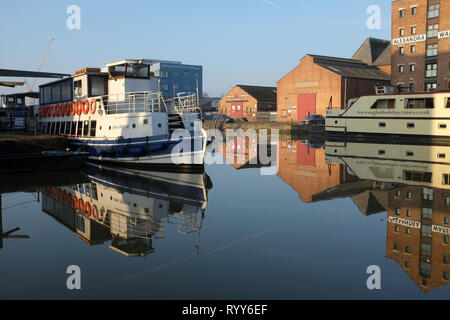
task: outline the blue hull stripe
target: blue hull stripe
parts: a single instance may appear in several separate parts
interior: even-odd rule
[[[155,156],[170,155],[172,151],[182,140],[170,140],[168,136],[150,137],[144,137],[128,139],[114,140],[103,140],[83,139],[72,137],[68,137],[69,146],[74,150],[78,151],[89,152],[91,156],[95,157],[112,158],[116,159],[134,157],[148,157]],[[198,152],[202,152],[205,142],[203,136],[193,137],[189,138],[191,145],[191,150],[183,150],[183,153]],[[201,139],[201,143],[197,142]]]

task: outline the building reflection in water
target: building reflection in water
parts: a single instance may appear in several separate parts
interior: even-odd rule
[[[42,192],[42,210],[68,228],[89,245],[101,244],[110,241],[110,249],[129,257],[144,256],[154,251],[153,240],[164,238],[166,229],[168,224],[176,224],[179,233],[197,233],[197,240],[196,247],[199,251],[199,239],[207,203],[207,192],[212,186],[208,176],[204,173],[179,173],[142,171],[102,167],[88,166],[86,173],[89,182],[66,187],[43,187]]]
[[[347,171],[360,179],[376,182],[386,188],[382,191],[377,191],[374,197],[378,204],[385,208],[387,212],[387,226],[386,257],[395,260],[424,293],[449,283],[450,267],[449,263],[450,247],[449,243],[450,229],[450,163],[445,161],[450,158],[450,147],[437,145],[387,144],[356,142],[326,142],[325,147],[327,162],[345,166]]]

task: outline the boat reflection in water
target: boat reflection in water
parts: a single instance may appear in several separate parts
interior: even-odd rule
[[[438,145],[388,144],[340,141],[327,141],[325,145],[326,162],[343,165],[348,173],[367,181],[373,181],[378,188],[367,201],[371,206],[384,208],[387,213],[387,229],[386,256],[396,261],[399,265],[419,287],[422,291],[427,292],[441,286],[449,284],[450,264],[450,246],[449,242],[450,230],[450,146]]]
[[[42,189],[42,210],[70,229],[89,245],[102,244],[110,240],[110,249],[129,257],[144,256],[154,251],[152,240],[163,238],[167,224],[177,224],[179,233],[199,233],[201,228],[207,203],[207,190],[211,188],[211,183],[206,173],[179,173],[144,171],[89,165],[85,171],[89,182],[68,187],[46,187]]]

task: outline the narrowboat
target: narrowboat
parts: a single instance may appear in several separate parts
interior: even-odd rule
[[[127,59],[107,64],[104,68],[86,68],[78,71],[72,76],[40,86],[40,100],[38,112],[39,120],[38,130],[43,134],[67,136],[68,144],[73,151],[89,152],[89,159],[105,163],[126,164],[141,166],[152,165],[203,166],[207,135],[202,126],[201,113],[198,103],[198,94],[181,92],[172,97],[164,97],[158,89],[158,81],[150,71],[150,66],[155,62],[151,60],[133,60]]]

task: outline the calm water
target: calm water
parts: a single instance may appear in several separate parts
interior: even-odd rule
[[[245,160],[240,164],[206,165],[206,174],[180,175],[90,167],[78,173],[59,173],[2,179],[2,232],[20,227],[1,242],[0,298],[126,298],[165,299],[337,299],[450,298],[448,281],[450,246],[448,242],[450,207],[449,167],[444,160],[450,158],[450,147],[423,145],[383,145],[364,142],[352,143],[281,139],[274,144],[276,159],[271,175],[262,175],[264,166],[259,159],[253,163],[257,146],[244,139],[233,139],[219,149],[222,156],[231,161],[239,157]],[[66,288],[66,267],[77,264],[82,272],[81,291],[71,291]],[[366,288],[367,268],[370,264],[381,267],[381,290],[371,291]]]

